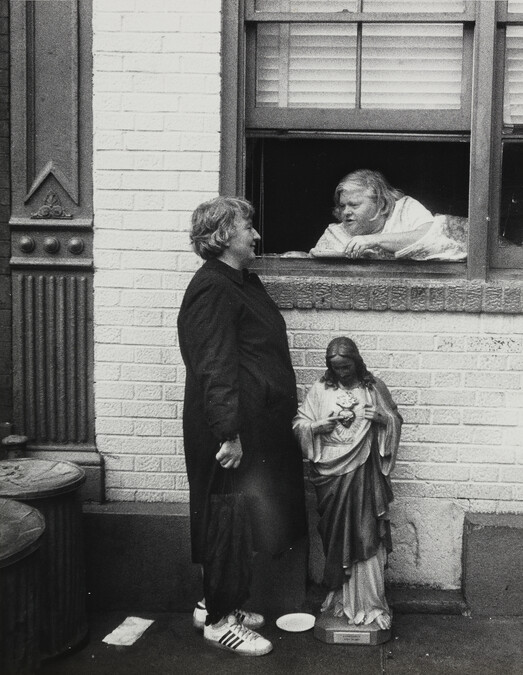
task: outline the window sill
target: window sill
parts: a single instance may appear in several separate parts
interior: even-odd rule
[[[336,258],[313,258],[283,257],[278,254],[268,254],[257,257],[256,262],[249,266],[251,270],[263,276],[280,276],[285,277],[289,275],[297,276],[348,277],[365,277],[369,276],[381,278],[410,277],[415,278],[419,276],[437,278],[444,276],[466,278],[466,262],[419,262],[407,260],[382,260],[364,259],[352,260],[344,257]]]
[[[503,279],[493,279],[489,281],[471,281],[466,279],[466,263],[400,263],[395,261],[391,264],[372,261],[324,261],[305,259],[287,259],[276,256],[263,256],[250,268],[263,278],[266,288],[280,309],[331,309],[369,311],[387,311],[493,313],[523,314],[523,278]]]

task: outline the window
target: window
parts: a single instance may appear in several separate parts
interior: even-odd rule
[[[364,137],[359,139],[324,135],[320,138],[289,134],[285,138],[256,136],[247,138],[246,193],[256,206],[257,225],[262,237],[262,252],[267,253],[281,253],[297,249],[308,251],[315,245],[327,225],[336,220],[332,214],[334,189],[342,176],[364,165],[379,168],[408,194],[416,198],[432,212],[466,217],[468,208],[469,149],[471,144],[465,135],[460,141],[453,137],[431,137],[421,141],[403,139],[389,140],[382,135],[376,140]]]
[[[497,76],[503,84],[502,90],[498,91],[494,159],[493,205],[497,227],[493,227],[491,235],[493,254],[492,264],[497,267],[523,267],[523,70],[523,2],[511,0],[500,9],[497,36]]]
[[[308,251],[332,221],[333,192],[341,176],[361,167],[380,170],[395,187],[423,203],[430,211],[468,219],[467,263],[423,263],[433,271],[486,279],[488,268],[523,268],[523,2],[497,2],[405,0],[242,0],[224,3],[224,113],[222,167],[222,190],[246,195],[255,204],[264,257],[274,257],[290,250]],[[238,102],[237,109],[229,105],[234,96]]]

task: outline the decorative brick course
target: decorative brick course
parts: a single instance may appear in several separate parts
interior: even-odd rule
[[[318,309],[333,309],[412,312],[479,313],[483,312],[494,313],[519,314],[523,313],[522,286],[523,282],[499,282],[493,283],[446,280],[437,283],[429,280],[425,282],[406,280],[399,282],[392,278],[389,284],[382,280],[378,282],[367,279],[349,278],[341,280],[337,279],[317,281],[314,277],[286,277],[284,281],[277,277],[264,277],[267,288],[279,307],[283,309],[308,307]]]

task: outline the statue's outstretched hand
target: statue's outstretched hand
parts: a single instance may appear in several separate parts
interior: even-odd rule
[[[319,434],[331,433],[334,429],[337,424],[342,418],[342,416],[333,412],[329,417],[316,421],[311,424],[311,430],[314,435]]]

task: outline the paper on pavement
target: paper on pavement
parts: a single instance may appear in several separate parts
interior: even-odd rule
[[[131,616],[125,619],[118,627],[105,637],[102,641],[108,644],[126,646],[131,645],[142,636],[145,630],[155,621]]]

